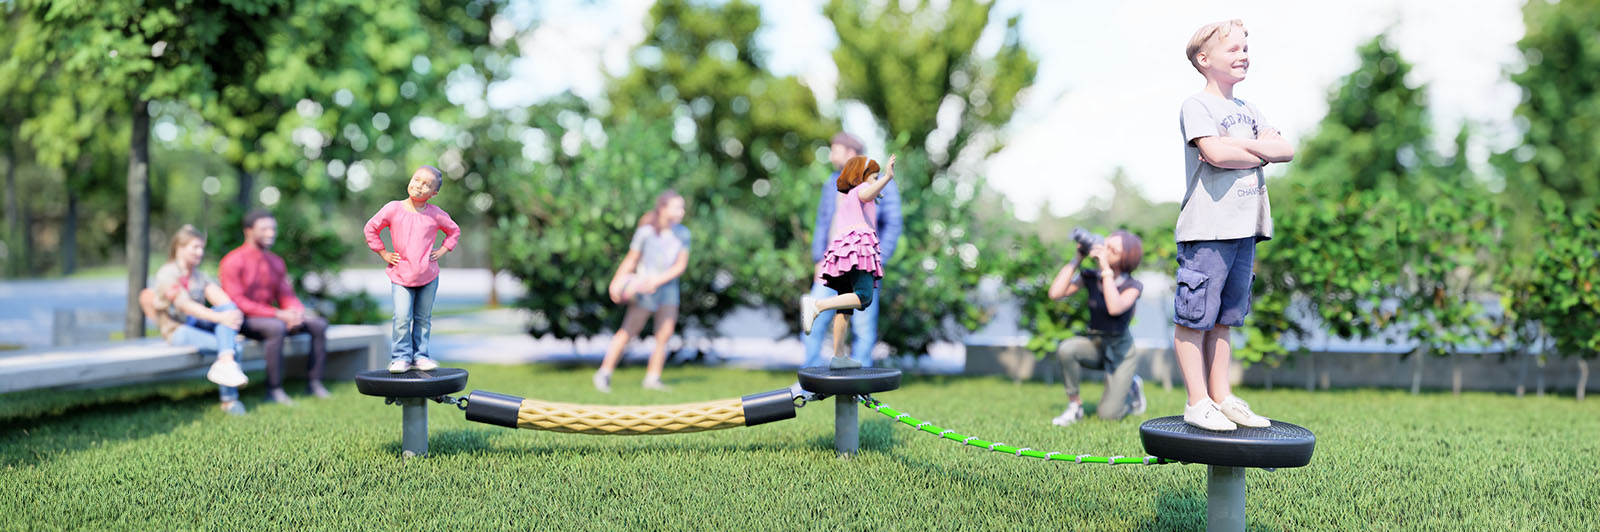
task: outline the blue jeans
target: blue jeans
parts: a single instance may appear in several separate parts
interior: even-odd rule
[[[170,339],[171,345],[194,346],[204,353],[213,354],[223,351],[232,351],[237,362],[240,352],[237,337],[240,331],[215,323],[190,317],[176,329]],[[219,386],[219,394],[221,401],[225,402],[237,400],[239,396],[238,389],[234,387]],[[211,308],[219,313],[238,309],[235,304],[229,303]]]
[[[875,289],[873,303],[864,309],[853,311],[850,329],[853,336],[850,356],[865,367],[872,367],[872,352],[877,340],[877,331],[878,311],[881,306],[881,289]],[[825,311],[820,313],[810,335],[801,334],[807,356],[803,367],[826,366],[827,364],[822,355],[822,345],[824,338],[830,334],[835,311]],[[814,283],[810,296],[819,299],[836,296],[837,292],[819,283]]]
[[[393,343],[391,361],[403,360],[412,361],[418,356],[428,356],[428,345],[431,328],[431,315],[439,280],[436,278],[428,284],[418,287],[409,287],[398,285],[392,285],[392,294],[394,305],[394,316],[392,333]]]

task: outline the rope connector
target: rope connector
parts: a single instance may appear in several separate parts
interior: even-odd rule
[[[1124,458],[1124,456],[1119,455],[1117,456],[1113,456],[1107,459],[1107,466],[1112,466],[1116,465],[1116,460],[1120,458]]]
[[[1030,448],[1024,447],[1025,448],[1021,448],[1016,451],[1015,456],[1020,457],[1021,457],[1023,452],[1032,450],[1034,449]]]

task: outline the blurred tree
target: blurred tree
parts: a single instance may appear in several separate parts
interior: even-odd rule
[[[1003,42],[993,56],[981,57],[976,46],[988,25],[995,3],[982,0],[954,0],[939,3],[921,0],[908,7],[909,2],[830,0],[823,11],[834,25],[840,42],[832,53],[839,72],[839,100],[854,100],[866,106],[889,136],[908,135],[907,147],[929,153],[934,174],[942,173],[956,161],[975,138],[995,135],[1010,121],[1024,90],[1033,83],[1038,62],[1020,41],[1017,15],[1007,21]],[[981,160],[1004,146],[998,138],[976,144],[981,151],[972,155]],[[941,110],[954,116],[954,122],[940,126]]]
[[[1588,361],[1600,355],[1600,286],[1600,209],[1590,208],[1581,211],[1569,210],[1568,199],[1554,191],[1546,191],[1540,199],[1544,245],[1534,247],[1531,275],[1524,278],[1526,288],[1517,293],[1525,299],[1505,301],[1508,307],[1543,324],[1543,329],[1554,341],[1556,351],[1577,359],[1579,378],[1576,398],[1584,400],[1590,370]]]
[[[1514,199],[1528,220],[1539,219],[1535,203],[1541,189],[1553,189],[1573,212],[1586,212],[1600,203],[1600,152],[1595,147],[1600,145],[1600,74],[1600,48],[1593,45],[1600,35],[1600,5],[1593,2],[1527,2],[1523,8],[1525,34],[1517,45],[1526,61],[1522,69],[1509,77],[1522,88],[1523,97],[1514,114],[1523,139],[1508,155],[1506,193]]]
[[[1426,90],[1406,81],[1410,66],[1380,35],[1358,47],[1359,64],[1356,70],[1342,78],[1330,95],[1328,111],[1314,136],[1304,140],[1286,176],[1271,181],[1275,236],[1257,252],[1257,277],[1251,314],[1245,325],[1246,343],[1234,353],[1245,362],[1266,361],[1275,365],[1289,355],[1281,341],[1286,333],[1304,340],[1308,334],[1296,309],[1305,306],[1330,334],[1345,339],[1370,338],[1395,322],[1395,309],[1384,302],[1392,298],[1404,301],[1411,297],[1402,278],[1406,250],[1398,248],[1397,231],[1411,227],[1401,216],[1413,212],[1403,204],[1417,192],[1431,153]]]
[[[764,54],[756,45],[756,35],[761,23],[760,7],[741,0],[712,4],[680,0],[660,0],[651,8],[645,40],[632,51],[629,72],[610,81],[608,122],[673,120],[672,138],[685,145],[694,145],[719,166],[731,169],[741,185],[726,191],[744,198],[758,197],[751,192],[757,181],[770,180],[782,163],[792,167],[810,164],[818,150],[838,128],[837,120],[820,116],[812,89],[793,76],[776,76],[767,69]]]

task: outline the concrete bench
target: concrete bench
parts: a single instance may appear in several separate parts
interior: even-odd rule
[[[133,383],[202,376],[215,356],[201,354],[197,348],[169,345],[159,337],[102,344],[13,351],[0,355],[0,393],[37,389],[99,387]],[[324,375],[326,379],[351,380],[358,371],[377,368],[387,362],[389,349],[388,327],[373,325],[331,325],[327,332],[327,358]],[[300,334],[287,337],[284,347],[284,368],[287,377],[304,377],[309,350],[310,336]],[[251,340],[241,342],[241,364],[247,372],[265,368],[261,343]],[[253,379],[250,385],[261,385]]]

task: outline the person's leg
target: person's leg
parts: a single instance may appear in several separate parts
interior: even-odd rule
[[[813,329],[810,334],[802,333],[802,339],[805,349],[805,361],[801,367],[813,367],[826,365],[821,355],[823,342],[829,332],[825,329]],[[839,295],[835,291],[820,282],[815,282],[809,297],[819,300]],[[823,323],[832,323],[835,311],[830,310],[818,313],[816,320]]]
[[[841,311],[834,316],[832,331],[834,342],[834,356],[829,359],[829,367],[835,369],[861,367],[858,362],[851,358],[845,348],[849,335],[850,316],[853,312],[847,309]],[[847,296],[854,298],[854,293]]]
[[[1094,342],[1084,337],[1073,337],[1061,342],[1056,353],[1065,392],[1070,403],[1081,404],[1080,394],[1081,376],[1081,368],[1085,365],[1098,365],[1098,358]]]
[[[281,392],[283,379],[283,357],[282,348],[287,332],[287,326],[285,322],[274,317],[246,317],[241,332],[248,337],[256,339],[262,343],[263,357],[266,361],[268,392],[270,396],[275,391]]]
[[[666,360],[666,349],[670,339],[674,332],[679,307],[675,305],[663,305],[655,313],[655,347],[647,366],[647,373],[644,380],[645,388],[662,389],[661,378]]]
[[[208,331],[188,324],[184,324],[175,329],[169,341],[171,345],[194,347],[203,353],[220,353],[220,349],[217,332],[213,331]],[[224,410],[228,410],[230,402],[237,401],[238,395],[237,388],[219,385],[219,398]],[[217,329],[223,329],[219,325]]]
[[[637,304],[633,304],[628,307],[622,323],[614,335],[599,369],[599,374],[609,375],[619,363],[624,349],[629,341],[639,333],[650,316],[650,311]]]
[[[1177,259],[1179,266],[1176,275],[1174,348],[1185,383],[1189,406],[1197,405],[1208,398],[1207,374],[1211,361],[1210,343],[1206,341],[1206,332],[1216,326],[1223,286],[1227,278],[1228,267],[1234,258],[1235,248],[1226,242],[1178,242]]]
[[[310,384],[315,388],[320,388],[327,356],[326,347],[326,331],[329,324],[325,318],[313,316],[307,316],[295,331],[310,334],[310,346],[311,352],[307,362],[307,377]]]
[[[1108,338],[1102,343],[1102,357],[1105,361],[1105,387],[1096,413],[1101,419],[1114,420],[1121,419],[1127,415],[1130,406],[1128,400],[1134,376],[1138,370],[1138,361],[1129,356],[1133,344],[1131,334],[1124,334],[1120,336]]]
[[[391,292],[393,305],[391,365],[398,366],[400,362],[405,362],[408,368],[413,358],[415,350],[412,316],[414,312],[415,295],[416,289],[393,283]]]
[[[423,358],[432,359],[429,349],[429,343],[431,335],[431,316],[438,285],[438,279],[436,279],[421,287],[415,288],[411,315],[414,357],[412,359]]]
[[[1242,327],[1249,308],[1251,288],[1253,283],[1254,238],[1231,241],[1231,252],[1223,255],[1229,259],[1226,282],[1221,286],[1216,328],[1209,332],[1206,341],[1210,398],[1219,403],[1232,395],[1228,374],[1231,363],[1231,327]]]
[[[851,357],[864,367],[871,367],[873,363],[873,350],[877,342],[877,321],[879,309],[884,305],[878,297],[882,294],[873,284],[873,280],[870,274],[862,274],[866,287],[858,286],[857,291],[866,290],[864,299],[869,301],[864,308],[854,312],[851,321],[851,328],[853,335]]]

